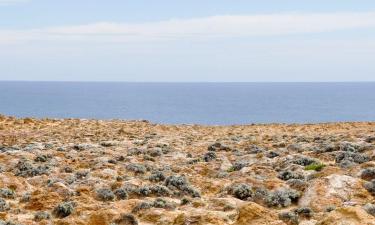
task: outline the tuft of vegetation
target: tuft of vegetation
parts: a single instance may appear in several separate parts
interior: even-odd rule
[[[312,164],[305,166],[304,169],[307,170],[321,171],[326,165],[322,163],[312,163]]]
[[[158,157],[162,155],[163,153],[163,151],[159,148],[153,148],[155,149],[151,149],[147,151],[148,154],[153,157]]]
[[[131,148],[133,149],[129,149],[127,155],[127,156],[131,156],[144,154],[144,150],[137,148]]]
[[[233,196],[239,199],[244,200],[245,200],[253,196],[253,194],[251,188],[248,184],[240,183],[242,184],[237,184],[232,187],[231,188],[230,190]]]
[[[233,150],[229,147],[218,142],[217,142],[213,144],[208,147],[208,151],[229,151]]]
[[[359,153],[347,152],[342,152],[338,153],[335,159],[336,163],[340,163],[346,161],[352,162],[354,163],[361,164],[370,161],[370,157],[367,156]]]
[[[327,206],[325,209],[326,212],[330,212],[336,210],[336,206],[330,205],[332,206]]]
[[[364,188],[373,195],[375,195],[375,179],[371,180],[370,182],[366,182],[364,185]]]
[[[132,213],[138,213],[139,211],[146,210],[152,208],[152,204],[148,202],[143,202],[139,203],[133,208]]]
[[[230,173],[235,171],[234,167],[233,166],[229,168],[228,168],[226,172]]]
[[[174,187],[178,189],[182,189],[184,185],[185,186],[189,184],[188,181],[185,176],[181,176],[171,175],[173,176],[169,176],[165,181],[165,184],[167,187],[170,186]]]
[[[143,202],[139,203],[134,207],[132,211],[133,213],[137,213],[143,210],[146,210],[152,208],[161,208],[169,210],[172,210],[176,208],[176,206],[174,203],[166,201],[166,200],[161,198],[157,198],[152,202]]]
[[[161,198],[156,198],[153,204],[153,206],[156,208],[160,208],[162,209],[166,207],[167,203],[167,201],[165,201],[165,200]]]
[[[298,191],[291,189],[279,189],[269,194],[266,199],[266,204],[270,207],[279,207],[279,208],[283,207],[287,207],[298,200],[300,196],[300,194]]]
[[[274,151],[271,151],[267,152],[266,156],[269,158],[274,158],[279,156],[280,154]]]
[[[74,210],[75,204],[72,202],[65,202],[61,203],[57,206],[54,208],[53,213],[57,218],[64,218],[70,215],[71,215]]]
[[[36,162],[43,162],[41,163],[46,162],[52,157],[47,155],[41,154],[40,154],[36,156],[34,160]]]
[[[375,142],[375,136],[370,136],[365,139],[365,140],[367,143],[371,143]]]
[[[141,195],[144,196],[150,196],[152,195],[160,197],[161,196],[168,196],[172,195],[172,192],[166,187],[162,185],[152,185],[150,186],[144,186],[139,188],[137,192]]]
[[[114,193],[117,199],[120,200],[124,200],[128,198],[128,194],[126,190],[123,188],[119,188],[115,190]]]
[[[113,201],[115,197],[115,195],[111,190],[106,188],[102,188],[102,189],[97,190],[96,194],[98,199],[102,201]]]
[[[375,179],[375,168],[365,168],[367,169],[363,169],[360,174],[360,176],[362,179],[370,181],[370,180]]]
[[[200,162],[201,162],[201,158],[194,158],[192,159],[187,161],[187,164],[194,165],[192,164],[196,164]]]
[[[285,181],[292,179],[302,179],[300,180],[304,179],[304,176],[301,174],[291,171],[287,170],[288,171],[283,171],[278,174],[278,178]]]
[[[258,146],[253,144],[254,145],[251,145],[247,147],[244,149],[247,153],[252,154],[258,154],[264,152],[264,149]]]
[[[147,170],[145,166],[141,164],[138,164],[132,163],[128,165],[127,165],[126,169],[135,173],[136,174],[142,174],[146,173]]]
[[[191,203],[191,200],[187,198],[182,198],[180,204],[181,205],[186,205]]]
[[[235,162],[227,171],[227,172],[231,172],[238,171],[245,167],[249,166],[249,163],[245,161],[238,161],[240,162]]]
[[[8,204],[4,199],[0,198],[0,212],[3,212],[9,210],[10,208]]]
[[[318,160],[317,160],[313,158],[302,156],[300,156],[298,157],[291,162],[294,164],[295,164],[303,166],[307,166],[315,163],[319,163]]]
[[[363,209],[369,214],[375,217],[375,205],[370,203],[367,203],[367,204],[363,206]]]
[[[169,176],[165,181],[165,186],[172,189],[176,189],[180,191],[185,194],[187,194],[193,197],[200,197],[200,193],[194,188],[191,186],[185,176],[181,176],[171,175],[173,176]]]
[[[49,167],[45,165],[36,167],[26,160],[20,160],[17,164],[15,170],[15,174],[16,176],[27,177],[32,177],[41,175],[46,174],[48,174],[50,168]]]
[[[7,220],[9,221],[0,220],[0,225],[21,225],[21,224],[11,221]]]
[[[148,180],[152,181],[153,182],[157,182],[164,181],[166,178],[164,174],[160,171],[155,171],[149,176]]]
[[[208,151],[210,152],[205,153],[203,157],[203,159],[205,162],[209,162],[217,158],[216,153],[212,151]]]
[[[234,171],[238,171],[245,167],[249,166],[249,163],[245,161],[238,161],[240,162],[235,162],[233,165],[233,169]]]
[[[72,173],[73,171],[73,169],[71,167],[67,166],[66,165],[63,169],[63,172],[68,173]]]
[[[172,210],[175,209],[176,206],[173,204],[161,198],[158,198],[154,200],[153,205],[154,208],[160,208]]]
[[[1,188],[0,191],[0,197],[10,199],[14,199],[16,195],[14,190],[7,188]]]
[[[155,162],[155,158],[149,155],[144,155],[143,158],[145,161],[150,161]]]
[[[80,170],[75,173],[75,177],[78,179],[84,179],[88,177],[90,172],[88,171],[90,170]]]
[[[22,196],[20,200],[20,202],[25,203],[25,202],[29,202],[31,198],[31,194],[28,192],[23,195]]]
[[[291,188],[292,188],[296,190],[303,191],[305,190],[308,185],[306,181],[299,179],[291,179],[286,182]]]
[[[119,224],[134,225],[138,225],[138,222],[136,218],[133,214],[123,214],[117,219],[113,221],[115,222],[111,224],[115,224],[117,225],[117,224],[121,225]]]
[[[52,217],[51,216],[48,212],[40,211],[38,213],[37,211],[34,215],[34,221],[39,222],[43,220],[48,220]]]
[[[293,212],[280,212],[278,216],[280,220],[284,221],[285,222],[288,224],[293,225],[298,225],[299,223],[299,218],[297,214]]]
[[[303,217],[307,218],[311,218],[313,216],[313,212],[311,208],[307,207],[300,207],[302,208],[298,208],[294,210],[294,214],[295,213],[300,216]]]

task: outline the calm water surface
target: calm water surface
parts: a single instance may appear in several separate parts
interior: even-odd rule
[[[300,123],[346,121],[375,121],[375,83],[111,83],[57,82],[0,82],[0,114],[11,115],[21,117],[86,118],[109,119],[146,119],[154,122],[179,124],[183,123],[214,124],[239,124],[280,122],[285,123]]]

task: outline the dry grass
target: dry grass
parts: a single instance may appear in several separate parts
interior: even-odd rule
[[[11,132],[7,131],[0,131],[0,145],[9,147],[18,144],[20,144],[28,140],[31,140],[44,135],[43,134],[42,132],[35,131],[31,132],[19,131],[15,131]]]

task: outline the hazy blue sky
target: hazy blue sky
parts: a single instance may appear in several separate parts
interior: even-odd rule
[[[265,1],[239,0],[131,0],[0,0],[0,80],[129,81],[375,81],[375,0],[269,0]]]

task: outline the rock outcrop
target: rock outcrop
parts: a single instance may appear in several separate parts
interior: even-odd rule
[[[79,225],[144,225],[156,224],[177,225],[193,224],[198,225],[295,225],[350,225],[373,225],[375,220],[375,160],[375,143],[370,137],[374,137],[375,123],[341,123],[298,125],[279,124],[228,126],[172,125],[153,124],[147,121],[139,121],[63,119],[22,119],[0,116],[0,224],[34,225],[38,224]]]

